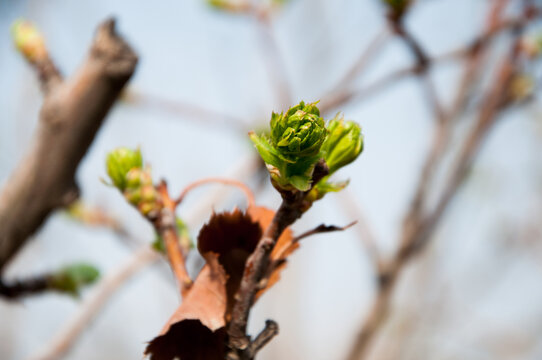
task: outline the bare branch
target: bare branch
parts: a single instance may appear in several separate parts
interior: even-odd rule
[[[215,183],[226,185],[234,186],[240,189],[245,194],[248,203],[248,207],[254,206],[255,201],[253,192],[249,187],[242,182],[237,180],[217,177],[213,177],[211,178],[207,178],[201,179],[192,183],[185,187],[179,197],[175,200],[175,204],[179,205],[184,199],[188,193],[198,187],[206,184]]]
[[[295,237],[292,241],[294,243],[298,242],[303,239],[310,236],[317,234],[330,232],[343,231],[357,224],[357,220],[352,222],[342,227],[337,226],[333,225],[328,225],[322,224],[313,229],[307,231]]]
[[[362,53],[361,55],[353,65],[343,76],[327,95],[322,96],[323,99],[327,98],[329,94],[336,93],[348,88],[353,79],[361,73],[369,64],[371,59],[386,45],[387,41],[390,37],[390,34],[387,28],[385,28],[379,32]]]
[[[157,219],[152,222],[157,232],[162,238],[165,244],[168,260],[179,285],[181,294],[183,297],[187,294],[191,287],[193,282],[186,269],[185,256],[180,245],[181,241],[177,232],[175,211],[177,204],[170,198],[165,181],[162,181],[157,188],[162,200],[164,206]]]
[[[205,108],[204,107],[179,100],[171,100],[133,89],[128,89],[123,95],[123,100],[135,106],[139,106],[148,107],[159,111],[169,113],[181,117],[186,117],[194,120],[194,123],[204,126],[218,126],[222,129],[229,129],[238,132],[246,130],[246,121],[241,118]]]
[[[323,97],[319,107],[322,113],[328,113],[350,102],[365,100],[393,84],[410,76],[416,75],[419,71],[419,66],[416,64],[392,72],[375,81],[371,84],[365,86],[359,89],[342,89]],[[455,60],[471,57],[473,53],[478,52],[480,47],[486,47],[492,39],[503,31],[513,30],[519,26],[525,21],[525,17],[521,16],[500,21],[491,28],[473,40],[469,46],[465,47],[461,47],[429,59],[428,66],[433,66]],[[541,9],[536,9],[530,15],[530,19],[540,15]]]
[[[365,356],[374,337],[389,312],[389,306],[391,297],[400,274],[410,259],[421,251],[429,241],[430,237],[464,180],[472,163],[484,140],[506,104],[510,82],[516,70],[515,66],[518,56],[519,42],[521,31],[527,24],[532,17],[533,10],[526,8],[522,23],[515,30],[515,40],[510,52],[506,54],[492,85],[485,95],[477,120],[460,149],[458,157],[451,171],[443,191],[438,198],[436,207],[426,215],[420,209],[420,205],[416,203],[423,200],[425,188],[427,181],[427,169],[431,172],[441,151],[440,141],[447,140],[447,128],[443,126],[447,122],[439,122],[436,129],[433,147],[426,161],[415,199],[414,204],[409,211],[405,219],[400,245],[394,256],[385,266],[379,277],[379,286],[378,293],[366,320],[349,355],[348,360],[359,360]],[[507,0],[501,0],[493,3],[493,8],[489,15],[489,23],[490,31],[498,20]],[[475,75],[482,70],[478,65],[478,60],[475,56],[472,61],[467,63],[465,75]],[[467,80],[458,88],[458,98],[465,98],[464,90],[471,86]]]
[[[47,92],[41,112],[34,145],[25,156],[0,192],[0,272],[25,242],[40,226],[52,211],[59,207],[67,206],[77,198],[79,193],[74,176],[80,161],[85,154],[102,122],[122,89],[133,73],[137,62],[137,57],[127,44],[116,34],[113,20],[108,20],[99,27],[88,57],[79,72],[71,79]]]
[[[259,34],[261,41],[258,42],[260,46],[264,60],[266,63],[269,77],[273,85],[281,109],[288,108],[293,101],[285,62],[281,54],[272,28],[270,8],[264,8],[260,9],[254,8],[251,13],[256,20],[259,27]]]

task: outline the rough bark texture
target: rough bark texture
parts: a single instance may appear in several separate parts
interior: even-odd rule
[[[138,57],[129,46],[115,32],[115,20],[107,20],[99,27],[87,58],[78,72],[64,82],[57,73],[51,75],[59,81],[49,82],[38,68],[42,84],[47,83],[44,87],[45,97],[33,145],[0,191],[0,272],[26,241],[40,226],[52,211],[59,207],[68,205],[78,197],[78,188],[75,182],[75,173],[80,162],[94,138],[105,117],[124,86],[134,72]]]

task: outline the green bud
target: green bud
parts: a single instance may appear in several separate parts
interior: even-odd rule
[[[322,146],[321,153],[329,169],[329,174],[318,182],[311,190],[307,196],[307,200],[314,201],[321,199],[327,193],[340,191],[348,185],[348,181],[338,182],[330,182],[329,179],[331,175],[342,167],[347,165],[354,161],[360,154],[363,150],[364,143],[361,128],[357,123],[350,121],[346,121],[338,115],[335,118],[329,121],[327,127],[329,134]]]
[[[113,183],[116,187],[122,191],[127,187],[127,176],[130,170],[134,168],[141,168],[143,165],[142,155],[139,149],[133,150],[123,147],[111,151],[107,156],[106,163],[107,172]]]
[[[291,108],[284,114],[273,113],[271,120],[271,138],[272,144],[282,156],[289,159],[293,159],[297,157],[311,157],[318,154],[326,136],[325,124],[315,103],[305,105],[303,101],[300,104]]]
[[[361,132],[361,127],[356,123],[352,121],[346,121],[337,115],[334,119],[330,120],[327,126],[329,133],[322,147],[323,156],[328,166],[330,175],[342,167],[351,163],[358,157],[363,150],[363,136]]]
[[[30,62],[35,62],[45,58],[47,55],[44,38],[36,27],[31,23],[27,21],[18,19],[14,22],[11,28],[12,35],[14,43],[18,51],[24,55]]]
[[[317,183],[311,190],[307,196],[306,200],[310,201],[314,201],[319,200],[324,197],[324,195],[330,192],[338,192],[344,189],[349,183],[349,181],[333,182],[329,182],[329,176],[326,176]]]
[[[320,157],[320,151],[327,135],[324,121],[315,103],[306,104],[302,101],[298,105],[291,108],[284,114],[273,113],[270,121],[271,131],[270,137],[263,135],[259,136],[250,132],[250,137],[262,158],[267,165],[275,185],[282,189],[306,191],[310,189],[312,174],[316,163]]]
[[[51,288],[56,290],[74,295],[78,295],[81,288],[86,285],[94,283],[99,277],[99,271],[92,265],[81,263],[83,264],[74,264],[66,267],[51,275],[49,279],[49,284]]]
[[[126,200],[131,204],[136,206],[141,202],[142,198],[142,193],[141,188],[126,188],[128,189],[124,190],[123,194]]]

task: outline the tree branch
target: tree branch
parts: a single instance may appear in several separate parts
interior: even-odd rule
[[[424,200],[425,187],[428,183],[427,177],[431,174],[442,149],[440,141],[446,141],[449,133],[442,125],[449,121],[439,122],[434,140],[434,145],[427,159],[413,205],[406,216],[400,245],[393,257],[386,265],[380,275],[378,293],[367,318],[348,357],[349,360],[359,360],[365,356],[374,336],[384,321],[388,313],[392,294],[398,279],[406,264],[425,247],[448,206],[464,181],[477,153],[499,115],[505,107],[510,82],[515,72],[521,31],[537,11],[526,9],[523,19],[515,29],[515,39],[510,51],[506,54],[492,85],[486,93],[476,122],[460,148],[459,154],[447,180],[445,188],[438,198],[437,205],[425,215],[420,204]],[[489,16],[489,32],[493,32],[500,16],[498,9],[502,10],[507,0],[501,0],[493,3],[494,7]],[[465,77],[478,77],[478,72],[483,70],[479,65],[479,51],[473,54],[471,62],[467,63]],[[469,88],[471,83],[467,79],[459,86],[456,106],[451,113],[456,115],[460,110],[462,99],[466,99],[465,91]]]
[[[18,299],[25,296],[39,294],[50,290],[50,283],[48,275],[45,275],[16,281],[11,283],[7,283],[0,280],[0,297],[2,297],[13,300]]]
[[[250,337],[246,333],[247,326],[250,310],[254,302],[255,296],[262,284],[266,282],[264,278],[270,263],[270,255],[280,236],[285,229],[296,221],[312,204],[305,199],[309,191],[303,192],[299,191],[291,192],[281,192],[283,200],[271,222],[259,241],[254,251],[246,261],[244,272],[239,288],[235,295],[235,302],[232,312],[231,320],[228,326],[228,346],[231,350],[227,356],[227,360],[252,359],[248,350],[251,343]],[[313,174],[312,184],[316,184],[330,172],[323,159],[316,164]]]
[[[98,29],[88,57],[77,74],[65,82],[51,88],[50,83],[56,76],[42,78],[47,85],[47,91],[42,108],[34,145],[20,163],[0,192],[0,272],[26,241],[41,225],[54,209],[71,204],[78,196],[79,192],[74,178],[78,165],[94,138],[103,120],[124,86],[134,71],[138,58],[123,39],[116,34],[114,20],[106,20]]]
[[[170,197],[168,192],[166,183],[163,181],[158,185],[158,190],[161,195],[164,206],[157,219],[152,222],[157,232],[162,238],[165,244],[168,260],[177,280],[181,294],[184,297],[192,286],[193,282],[186,269],[185,256],[181,248],[179,235],[177,233],[175,210],[177,205]]]

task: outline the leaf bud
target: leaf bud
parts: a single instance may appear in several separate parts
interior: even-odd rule
[[[328,166],[330,175],[342,167],[351,163],[358,157],[363,150],[363,136],[361,132],[361,127],[356,123],[352,121],[346,121],[337,115],[334,119],[330,120],[327,126],[329,133],[322,147],[323,158]]]
[[[71,294],[75,296],[79,294],[80,289],[84,286],[94,283],[99,277],[100,273],[94,266],[83,263],[79,263],[77,264],[69,265],[52,274],[49,279],[49,286],[53,289]]]
[[[18,51],[23,54],[24,57],[31,62],[37,62],[47,57],[47,52],[44,39],[42,35],[36,27],[31,23],[27,21],[19,19],[14,22],[11,28],[12,36],[15,45]]]
[[[123,147],[121,147],[112,151],[107,155],[106,162],[107,173],[117,188],[122,191],[127,187],[128,181],[127,176],[130,171],[135,168],[142,169],[143,162],[141,153],[139,149],[135,150]],[[129,180],[133,183],[135,181],[132,174]]]

